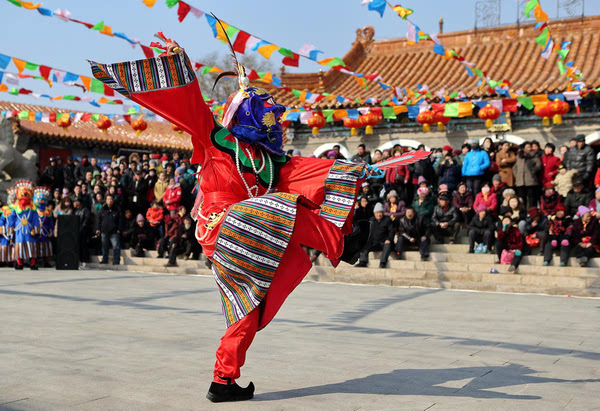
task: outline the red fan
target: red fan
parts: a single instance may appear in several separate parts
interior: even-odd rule
[[[403,165],[411,164],[424,159],[428,158],[431,152],[427,151],[412,151],[399,156],[381,163],[375,164],[374,166],[381,170],[385,170],[389,168],[396,167]]]

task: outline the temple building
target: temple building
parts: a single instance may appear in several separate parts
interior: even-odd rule
[[[357,144],[364,143],[370,150],[390,147],[398,143],[407,147],[414,147],[421,143],[430,148],[449,144],[458,149],[466,139],[483,139],[488,136],[495,140],[507,140],[517,144],[527,140],[564,144],[577,134],[585,134],[587,143],[600,145],[598,101],[596,93],[590,93],[579,102],[581,114],[577,116],[572,101],[570,112],[564,116],[564,124],[547,127],[542,127],[542,119],[521,106],[515,113],[508,113],[500,125],[489,130],[477,115],[461,118],[453,118],[442,132],[433,127],[430,132],[423,132],[421,125],[404,113],[398,115],[396,119],[382,119],[375,128],[373,135],[366,135],[363,128],[354,137],[341,121],[327,123],[317,136],[311,135],[311,128],[297,121],[290,127],[286,149],[299,148],[303,155],[318,154],[338,144],[354,153]],[[470,100],[495,100],[503,97],[490,93],[488,86],[480,87],[478,76],[470,77],[461,63],[454,59],[445,59],[433,51],[433,42],[424,40],[412,45],[404,38],[375,40],[375,28],[368,26],[357,31],[356,40],[342,59],[353,72],[380,75],[386,83],[417,90],[418,85],[426,85],[433,96],[430,102],[439,103],[436,93],[462,92]],[[534,23],[523,24],[439,34],[438,38],[443,45],[456,51],[482,70],[492,79],[511,81],[510,91],[521,90],[528,95],[552,95],[568,91],[568,80],[557,68],[558,55],[553,52],[547,61],[541,57],[542,50],[535,40],[540,33],[534,30]],[[585,18],[554,20],[549,23],[555,44],[571,41],[568,60],[574,59],[576,67],[580,69],[587,88],[595,89],[600,86],[600,16],[590,16]],[[282,86],[317,93],[331,93],[351,99],[375,99],[379,101],[394,98],[393,88],[384,90],[374,82],[368,82],[368,89],[361,87],[353,76],[331,69],[326,72],[292,74],[281,71]],[[336,100],[324,99],[310,106],[314,109],[346,109],[371,106],[369,104],[340,104]],[[279,90],[275,95],[277,101],[291,107],[302,107],[308,105],[287,91]]]

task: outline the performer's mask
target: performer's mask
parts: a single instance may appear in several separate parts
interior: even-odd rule
[[[285,111],[285,107],[279,104],[276,104],[271,95],[263,89],[252,87],[247,87],[243,92],[243,100],[236,111],[232,127],[230,129],[235,136],[241,141],[251,144],[257,144],[263,147],[272,153],[280,155],[285,153],[282,149],[283,130],[281,124],[280,119]]]

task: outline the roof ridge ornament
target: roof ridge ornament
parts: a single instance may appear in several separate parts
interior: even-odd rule
[[[360,42],[363,46],[364,48],[368,48],[371,44],[373,41],[373,39],[375,32],[374,28],[372,26],[368,25],[369,26],[366,26],[361,29],[360,28],[356,30],[356,42]]]

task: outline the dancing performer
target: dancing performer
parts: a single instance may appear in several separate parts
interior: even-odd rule
[[[53,255],[52,250],[51,237],[54,232],[54,219],[50,210],[46,207],[51,195],[50,191],[44,187],[36,187],[33,193],[33,202],[36,208],[37,214],[39,221],[39,233],[37,251],[37,257],[43,259],[44,263],[44,267],[50,267],[50,257]]]
[[[371,172],[378,172],[367,165],[338,160],[326,160],[286,156],[282,148],[283,131],[279,119],[286,109],[275,102],[267,91],[251,86],[244,67],[236,62],[236,72],[222,73],[217,80],[226,75],[237,76],[240,89],[227,99],[222,126],[215,120],[204,101],[188,57],[177,43],[159,35],[166,42],[165,51],[159,58],[112,64],[90,63],[95,78],[136,102],[159,114],[192,136],[193,152],[192,163],[202,164],[200,190],[192,213],[197,219],[196,235],[206,255],[212,263],[212,270],[220,292],[227,329],[217,350],[214,377],[206,398],[214,402],[247,400],[253,397],[254,385],[243,388],[236,384],[246,353],[256,333],[270,322],[293,289],[300,283],[311,267],[309,256],[301,249],[303,245],[319,250],[336,266],[342,261],[354,264],[369,238],[369,222],[362,222],[357,230],[352,232],[352,216],[358,188]]]
[[[0,211],[0,264],[3,266],[11,265],[14,261],[13,254],[13,248],[12,243],[13,231],[9,224],[9,216],[14,212],[13,208],[16,200],[16,189],[12,187],[7,190],[8,195],[7,198],[7,204],[2,207]]]
[[[16,196],[17,200],[9,217],[9,224],[14,234],[15,269],[22,270],[24,266],[24,260],[29,260],[30,270],[37,270],[36,262],[37,252],[37,237],[40,233],[39,220],[35,207],[32,201],[33,189],[33,183],[29,181],[18,181],[16,184]]]

